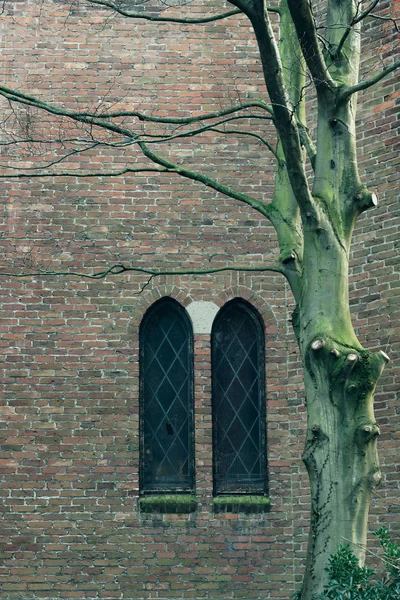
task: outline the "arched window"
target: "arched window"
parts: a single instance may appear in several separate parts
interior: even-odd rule
[[[214,322],[212,332],[212,384],[214,493],[218,495],[223,494],[264,494],[266,490],[266,473],[264,388],[265,384],[264,329],[260,316],[250,304],[240,299],[235,299],[224,306],[219,312]]]
[[[140,329],[140,375],[141,397],[141,458],[140,481],[142,493],[188,492],[194,488],[193,435],[193,338],[191,324],[184,308],[171,298],[163,298],[152,306],[145,314]]]

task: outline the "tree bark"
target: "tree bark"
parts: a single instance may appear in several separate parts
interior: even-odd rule
[[[339,48],[335,61],[325,64],[323,54],[316,52],[317,38],[309,35],[314,24],[309,2],[281,1],[281,32],[293,27],[287,21],[290,8],[301,46],[317,91],[318,107],[317,148],[311,200],[298,184],[302,177],[299,153],[291,161],[290,144],[282,144],[288,177],[285,185],[290,186],[299,207],[302,222],[303,254],[294,258],[300,276],[293,291],[297,305],[295,331],[303,361],[308,421],[303,459],[309,475],[311,496],[310,528],[302,600],[312,600],[314,595],[322,592],[327,578],[326,569],[330,555],[336,552],[339,544],[350,543],[362,565],[364,561],[370,496],[381,480],[376,445],[379,430],[374,417],[373,396],[377,382],[388,358],[383,352],[369,352],[362,347],[353,329],[350,313],[348,280],[350,247],[354,225],[361,212],[376,204],[376,197],[363,186],[358,173],[356,145],[356,95],[348,96],[344,102],[340,100],[340,89],[357,82],[360,46],[358,26],[351,28],[359,4],[353,0],[346,3],[330,0],[327,13],[327,41],[333,51]],[[289,99],[284,105],[288,111],[304,93],[300,83],[303,66],[281,42],[280,51],[284,72],[291,72],[291,79],[284,77]],[[263,27],[253,18],[268,88],[271,96],[271,83],[281,67],[271,59],[272,47],[264,40],[271,39],[271,28]],[[281,114],[275,107],[276,101],[272,95],[277,130],[282,140],[287,131],[280,124]],[[291,241],[282,230],[279,241],[282,251]],[[281,189],[283,180],[278,178],[276,194],[286,198]],[[291,127],[296,128],[293,111]]]
[[[307,435],[303,457],[309,475],[311,495],[310,528],[302,600],[312,600],[315,594],[321,593],[326,582],[326,569],[330,555],[336,552],[339,544],[349,543],[363,565],[364,560],[368,516],[371,494],[381,480],[376,445],[379,430],[374,417],[373,396],[377,382],[388,358],[383,352],[369,352],[363,348],[354,331],[350,316],[348,279],[350,246],[354,225],[359,214],[368,204],[369,193],[361,185],[357,168],[355,137],[355,116],[354,103],[351,98],[345,105],[337,105],[334,94],[328,95],[319,102],[318,147],[313,193],[318,209],[317,218],[303,218],[304,249],[301,282],[302,286],[301,299],[298,303],[299,321],[298,340],[304,368],[308,418]]]
[[[303,267],[304,293],[300,308],[300,324],[299,339],[304,368],[308,420],[307,435],[303,457],[309,475],[311,495],[311,516],[306,568],[301,600],[311,600],[315,594],[321,593],[326,580],[326,568],[330,554],[335,552],[339,544],[350,543],[360,562],[364,563],[368,513],[371,494],[380,481],[380,474],[375,440],[379,433],[373,410],[373,395],[377,381],[388,358],[383,352],[374,353],[364,350],[357,340],[351,323],[348,305],[347,257],[342,247],[324,231],[312,234],[312,240],[306,242]]]

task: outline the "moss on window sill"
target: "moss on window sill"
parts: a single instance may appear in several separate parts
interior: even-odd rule
[[[159,513],[188,514],[195,511],[197,507],[197,498],[193,495],[182,495],[178,494],[172,495],[151,495],[140,498],[139,503],[140,511],[144,513]]]
[[[220,514],[227,513],[244,513],[248,514],[269,512],[271,506],[270,499],[264,496],[220,496],[213,499],[213,507],[214,513]]]

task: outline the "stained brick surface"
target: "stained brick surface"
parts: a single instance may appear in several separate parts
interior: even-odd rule
[[[151,279],[141,274],[126,274],[95,281],[77,277],[0,278],[1,417],[0,500],[3,516],[0,532],[0,596],[6,600],[97,598],[136,600],[192,598],[199,600],[288,598],[302,578],[309,506],[307,478],[301,460],[305,420],[301,367],[290,326],[291,296],[282,279],[272,274],[224,272],[213,276],[168,276]],[[185,306],[194,300],[214,301],[218,306],[239,295],[258,309],[266,325],[267,420],[269,485],[272,508],[268,514],[214,514],[212,507],[212,461],[210,336],[195,336],[195,422],[197,511],[189,514],[147,514],[138,512],[139,425],[138,334],[141,318],[152,302],[168,294]],[[69,1],[7,2],[0,23],[2,50],[1,73],[2,83],[65,105],[71,110],[98,107],[136,109],[157,115],[188,116],[225,107],[237,102],[265,96],[256,49],[246,19],[236,18],[203,26],[182,26],[125,20]],[[118,263],[165,268],[198,268],[269,261],[277,255],[276,238],[268,223],[250,208],[193,182],[158,173],[118,177],[26,179],[1,181],[1,271],[57,270],[100,271]],[[384,483],[373,500],[371,529],[383,523],[399,534],[399,350],[399,207],[398,77],[392,74],[383,84],[360,94],[359,153],[363,181],[377,191],[381,205],[361,218],[356,231],[352,261],[351,300],[354,319],[361,341],[371,349],[384,349],[392,358],[382,377],[376,397],[377,418],[382,431],[380,450]],[[208,133],[193,142],[158,149],[265,201],[271,199],[273,159],[254,138]],[[116,150],[104,145],[68,159],[60,169],[109,170],[146,163],[134,147]],[[391,21],[372,20],[366,25],[362,72],[369,74],[380,68],[380,55],[388,62],[396,44]],[[3,140],[10,129],[39,138],[45,130],[57,132],[55,118],[17,109],[13,116],[3,100]],[[17,151],[27,169],[61,156],[62,147],[36,144]],[[399,2],[382,2],[381,16],[399,15]],[[270,123],[263,121],[254,126],[244,121],[243,126],[271,137]],[[1,163],[16,164],[11,147],[1,146]],[[87,129],[62,124],[71,136],[87,135]],[[193,5],[179,10],[202,13],[204,6]]]

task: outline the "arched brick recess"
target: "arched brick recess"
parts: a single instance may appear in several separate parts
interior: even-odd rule
[[[272,326],[275,327],[279,327],[278,321],[272,309],[266,300],[249,288],[242,285],[236,285],[238,286],[233,286],[223,291],[218,297],[218,301],[214,300],[219,304],[220,308],[227,302],[235,298],[242,298],[246,300],[256,308],[264,320],[266,330]]]
[[[167,296],[174,299],[184,307],[186,307],[191,301],[190,295],[184,290],[174,285],[163,284],[161,285],[154,285],[154,287],[148,291],[144,290],[137,298],[137,302],[131,312],[131,321],[129,327],[130,333],[137,332],[143,317],[148,308],[158,300]]]

